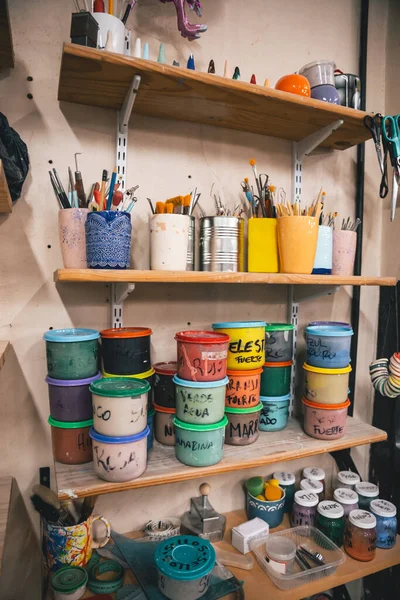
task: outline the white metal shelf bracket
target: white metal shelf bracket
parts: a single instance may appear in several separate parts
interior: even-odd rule
[[[117,180],[120,184],[120,189],[123,193],[126,188],[127,162],[128,136],[128,127],[129,121],[137,94],[140,86],[141,79],[140,75],[135,75],[133,78],[120,111],[117,112],[117,129],[116,133],[117,141],[116,154]]]
[[[122,283],[111,283],[111,328],[123,328],[123,308],[124,302],[127,298],[129,294],[133,292],[135,288],[135,283],[128,284]]]

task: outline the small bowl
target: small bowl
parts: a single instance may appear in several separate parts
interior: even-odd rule
[[[247,492],[246,506],[247,518],[250,520],[257,517],[261,519],[267,523],[271,529],[280,525],[283,519],[286,494],[284,488],[278,488],[282,491],[283,495],[280,500],[272,501],[263,501],[256,498]]]
[[[311,98],[330,103],[334,104],[339,105],[340,103],[339,93],[334,86],[326,84],[327,85],[321,85],[311,88]]]

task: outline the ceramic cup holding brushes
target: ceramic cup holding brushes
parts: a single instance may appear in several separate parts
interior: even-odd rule
[[[86,244],[87,264],[88,268],[125,269],[130,267],[130,261],[131,233],[132,233],[131,216],[129,212],[105,210],[89,213],[85,226],[86,234]]]
[[[60,244],[64,267],[66,268],[87,269],[86,254],[86,242],[85,225],[87,217],[90,211],[86,208],[70,208],[68,209],[60,210],[58,214],[59,236]]]

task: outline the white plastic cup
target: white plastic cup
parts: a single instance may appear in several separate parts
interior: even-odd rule
[[[97,47],[100,49],[105,49],[107,39],[108,31],[110,31],[112,38],[112,48],[109,50],[116,53],[125,54],[125,26],[120,19],[112,15],[105,13],[94,12],[93,16],[96,20],[99,26],[97,42]]]
[[[176,271],[185,271],[187,267],[187,255],[190,219],[188,215],[166,214],[158,214],[150,216],[150,242],[151,270]]]
[[[332,228],[324,225],[320,225],[318,231],[318,238],[316,254],[313,270],[313,274],[330,274],[332,269],[332,251],[333,247]]]
[[[333,275],[344,276],[353,276],[357,239],[357,232],[346,230],[333,231],[333,249],[332,272]]]

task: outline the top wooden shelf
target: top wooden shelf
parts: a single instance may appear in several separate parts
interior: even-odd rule
[[[5,68],[14,67],[14,55],[12,37],[8,6],[8,0],[0,0],[0,66]]]
[[[12,202],[7,182],[4,171],[2,166],[2,162],[0,159],[0,213],[12,213]]]
[[[59,83],[58,99],[85,105],[116,109],[121,108],[134,75],[141,75],[141,82],[134,106],[133,111],[144,115],[192,122],[265,135],[295,141],[302,139],[339,119],[343,119],[343,125],[329,136],[321,145],[328,148],[343,150],[370,139],[370,134],[363,124],[364,112],[260,86],[203,73],[71,44],[64,44]]]

